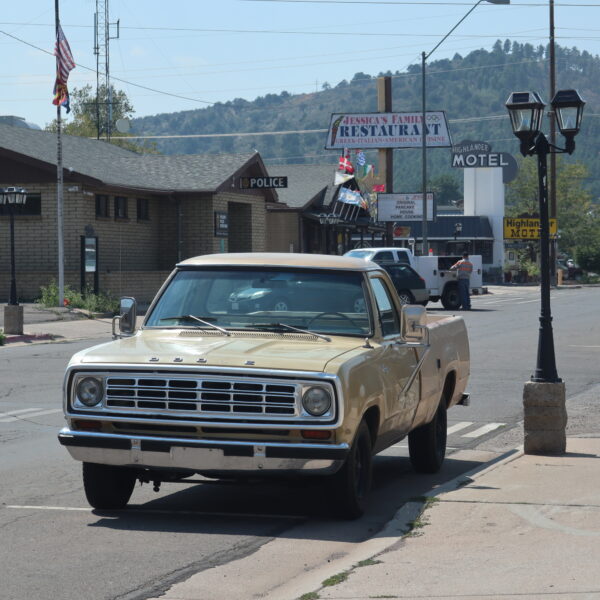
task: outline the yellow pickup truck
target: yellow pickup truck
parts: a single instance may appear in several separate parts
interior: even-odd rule
[[[122,298],[113,341],[81,351],[71,358],[64,380],[64,409],[67,425],[59,432],[59,441],[83,467],[83,484],[89,504],[100,509],[123,508],[129,502],[136,480],[159,483],[183,479],[198,473],[206,477],[229,478],[248,476],[323,475],[342,515],[353,519],[364,512],[371,482],[372,456],[408,436],[411,463],[418,472],[436,472],[443,462],[446,448],[447,408],[469,402],[465,390],[469,373],[469,346],[463,318],[428,314],[423,306],[402,306],[387,273],[378,264],[358,259],[325,255],[248,253],[199,256],[179,263],[157,294],[137,332],[135,299]]]

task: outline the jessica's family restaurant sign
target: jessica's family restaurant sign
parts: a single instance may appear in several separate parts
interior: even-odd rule
[[[420,148],[422,144],[422,113],[362,113],[332,114],[325,149],[359,148],[363,149],[372,148]],[[444,111],[426,112],[426,123],[427,127],[426,142],[428,147],[451,147],[452,144]]]

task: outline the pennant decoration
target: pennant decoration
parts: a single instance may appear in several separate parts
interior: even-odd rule
[[[334,185],[338,186],[343,184],[354,178],[354,175],[346,173],[342,173],[340,170],[336,170],[334,176]]]
[[[385,193],[385,184],[377,184],[373,185],[373,192],[384,193]]]
[[[56,79],[54,87],[54,98],[52,103],[57,106],[65,106],[67,114],[70,111],[69,97],[67,83],[70,71],[75,68],[76,65],[71,52],[70,47],[59,23],[57,30],[57,36],[54,53],[56,57]]]
[[[366,163],[366,158],[363,151],[361,150],[357,150],[356,155],[356,162],[359,166],[363,167]]]

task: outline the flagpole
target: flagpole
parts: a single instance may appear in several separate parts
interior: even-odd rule
[[[57,226],[58,248],[58,303],[61,308],[64,304],[64,242],[63,219],[63,167],[61,127],[61,104],[57,104]],[[59,0],[55,0],[55,30],[56,40],[58,40],[59,30]],[[61,48],[57,45],[59,54]]]

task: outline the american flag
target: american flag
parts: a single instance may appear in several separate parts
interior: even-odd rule
[[[71,52],[68,42],[60,25],[58,25],[57,37],[54,54],[57,58],[57,80],[65,84],[67,83],[69,73],[76,65]]]

